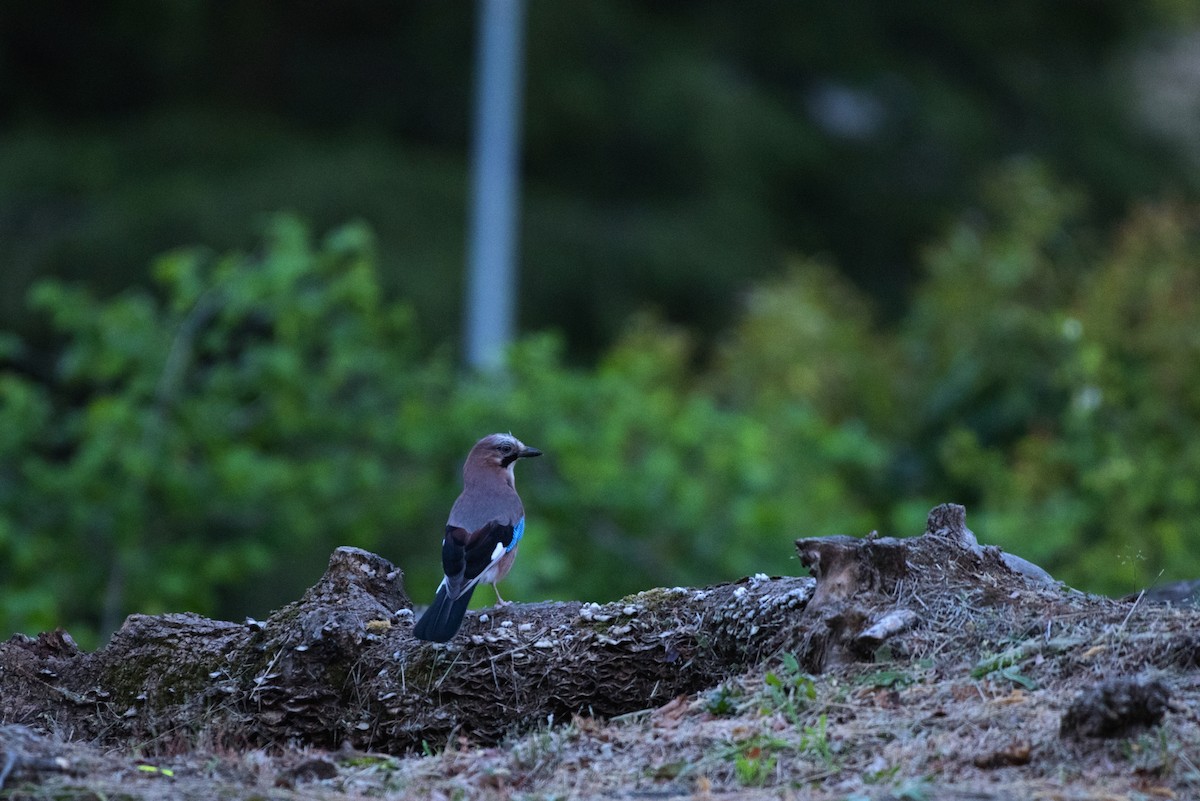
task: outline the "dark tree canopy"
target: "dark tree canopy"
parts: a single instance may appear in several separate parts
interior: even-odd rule
[[[1107,218],[1139,196],[1196,189],[1196,176],[1175,153],[1146,138],[1130,114],[1127,58],[1176,20],[1166,3],[1010,3],[981,7],[925,2],[863,6],[838,2],[653,4],[535,0],[529,5],[524,161],[528,192],[524,210],[522,320],[526,327],[564,329],[574,353],[596,353],[635,309],[650,304],[673,320],[710,330],[731,318],[733,299],[751,280],[777,272],[791,254],[830,253],[840,268],[896,313],[914,276],[916,251],[949,214],[975,197],[981,172],[1014,155],[1040,159],[1063,179],[1086,186],[1097,214]],[[8,4],[0,13],[0,112],[12,136],[0,152],[0,258],[17,267],[4,277],[5,317],[18,314],[20,291],[32,276],[48,272],[84,277],[109,290],[139,281],[149,256],[195,240],[219,248],[246,245],[266,212],[295,209],[322,228],[362,216],[380,232],[389,285],[417,301],[434,340],[454,337],[461,263],[474,39],[474,3],[294,4],[140,2]]]

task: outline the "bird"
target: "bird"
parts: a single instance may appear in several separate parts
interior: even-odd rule
[[[499,594],[497,585],[511,569],[525,528],[524,507],[515,487],[514,465],[519,459],[541,456],[543,451],[525,445],[511,434],[495,433],[478,440],[469,453],[463,466],[463,489],[450,510],[442,545],[442,563],[444,575],[431,605],[414,627],[414,637],[439,644],[449,641],[459,629],[474,590],[479,583],[491,584],[501,607],[508,604]]]

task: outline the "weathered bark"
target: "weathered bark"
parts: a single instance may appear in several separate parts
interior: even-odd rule
[[[189,748],[198,737],[236,745],[308,744],[327,747],[343,745],[397,752],[462,734],[493,742],[512,730],[578,713],[611,716],[652,707],[680,695],[709,687],[782,650],[795,652],[811,670],[851,659],[869,659],[883,643],[923,625],[910,602],[918,586],[966,586],[1009,587],[1029,581],[1013,572],[997,549],[981,548],[966,538],[961,506],[935,508],[926,536],[907,540],[837,537],[796,541],[803,562],[818,579],[757,577],[701,589],[654,589],[609,604],[557,603],[519,604],[469,614],[461,632],[445,647],[412,638],[413,613],[398,569],[381,557],[355,548],[337,548],[322,579],[299,600],[260,622],[232,623],[208,620],[197,615],[131,616],[104,649],[82,654],[63,632],[13,638],[0,646],[0,721],[61,728],[99,742],[139,741],[164,750]],[[1002,603],[1008,589],[992,596]]]

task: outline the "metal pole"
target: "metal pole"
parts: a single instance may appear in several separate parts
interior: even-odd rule
[[[516,226],[519,197],[519,153],[522,70],[522,35],[525,0],[479,0],[478,52],[476,78],[476,114],[473,143],[472,210],[469,229],[469,260],[466,305],[466,360],[471,367],[487,370],[500,367],[505,349],[513,338],[516,279],[514,265],[517,248]]]

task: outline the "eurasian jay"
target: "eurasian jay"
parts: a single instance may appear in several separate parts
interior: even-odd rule
[[[446,642],[458,631],[476,585],[489,582],[496,592],[498,605],[508,604],[500,596],[496,585],[511,569],[525,525],[523,504],[515,489],[514,465],[518,459],[542,455],[540,450],[526,446],[510,434],[496,433],[481,439],[470,451],[463,468],[463,490],[450,510],[442,547],[443,578],[432,604],[414,627],[414,637],[433,642]]]

